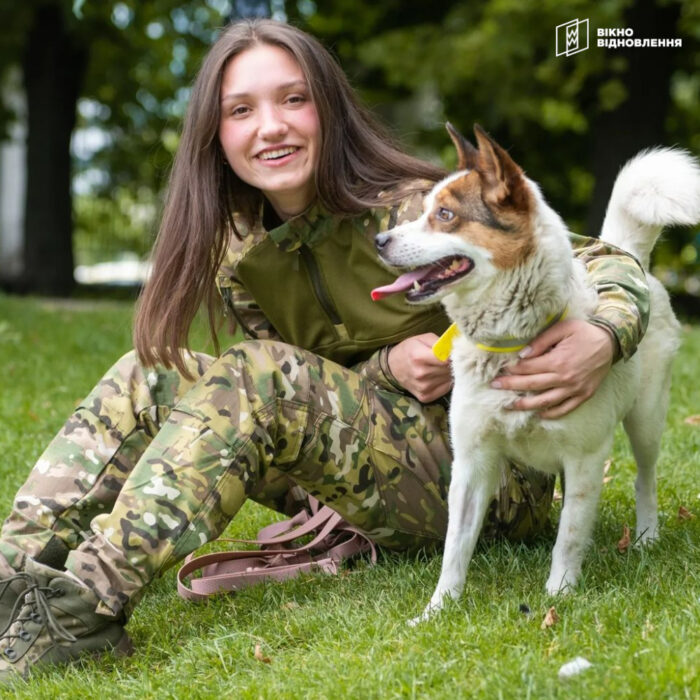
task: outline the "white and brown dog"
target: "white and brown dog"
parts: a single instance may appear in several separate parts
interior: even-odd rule
[[[576,584],[593,525],[603,479],[603,464],[611,449],[616,424],[622,419],[638,465],[636,484],[636,537],[642,543],[654,540],[658,534],[655,466],[669,398],[671,360],[679,342],[679,327],[662,284],[649,275],[651,314],[647,333],[633,358],[615,364],[593,397],[562,418],[546,421],[532,412],[507,410],[518,394],[491,388],[490,383],[516,356],[517,346],[526,343],[565,312],[570,319],[586,319],[597,307],[597,295],[587,279],[584,265],[573,257],[567,226],[508,154],[476,125],[477,149],[448,124],[459,155],[458,171],[436,185],[426,199],[421,218],[377,236],[376,247],[388,267],[409,270],[392,284],[373,291],[374,298],[404,290],[410,303],[429,303],[440,299],[459,332],[454,339],[451,357],[454,380],[450,413],[450,429],[454,457],[448,502],[449,518],[441,576],[421,620],[440,608],[447,597],[459,597],[488,504],[496,492],[502,468],[508,459],[551,473],[564,473],[566,492],[546,590],[555,594]],[[616,180],[600,238],[632,254],[647,268],[654,244],[664,225],[700,222],[700,166],[686,152],[672,149],[658,149],[640,153],[625,166]],[[503,353],[504,338],[515,349]]]

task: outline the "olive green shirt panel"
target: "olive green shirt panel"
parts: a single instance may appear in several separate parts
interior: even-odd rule
[[[247,252],[236,268],[236,277],[255,300],[258,307],[285,342],[302,347],[344,364],[356,362],[367,358],[378,348],[422,332],[442,333],[449,323],[441,306],[420,307],[410,306],[400,294],[374,303],[370,296],[371,289],[392,282],[396,275],[382,266],[378,259],[372,241],[378,227],[366,219],[362,227],[346,219],[332,235],[310,248],[322,286],[341,323],[335,323],[319,302],[309,271],[298,250],[283,252],[268,237]]]

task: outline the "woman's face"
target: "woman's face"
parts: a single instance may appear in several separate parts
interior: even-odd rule
[[[235,56],[226,66],[221,83],[221,118],[219,128],[219,139],[228,163],[240,179],[261,190],[281,218],[286,219],[303,211],[315,197],[314,177],[320,148],[320,126],[317,112],[301,68],[292,55],[282,48],[265,44],[259,44]]]

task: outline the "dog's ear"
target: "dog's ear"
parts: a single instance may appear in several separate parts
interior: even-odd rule
[[[479,125],[475,123],[474,130],[478,146],[478,160],[475,168],[480,174],[484,188],[483,193],[485,201],[499,205],[507,204],[519,209],[526,209],[529,202],[529,196],[522,169],[514,162],[507,152],[492,139]]]
[[[478,155],[478,151],[451,123],[447,121],[446,128],[458,152],[458,170],[473,169],[476,165]]]

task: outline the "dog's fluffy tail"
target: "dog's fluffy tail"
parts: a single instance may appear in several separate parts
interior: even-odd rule
[[[621,170],[615,182],[602,228],[601,239],[611,243],[634,255],[644,267],[648,269],[650,253],[664,226],[673,225],[691,225],[700,222],[700,164],[688,153],[679,149],[659,148],[642,152],[629,161]]]

